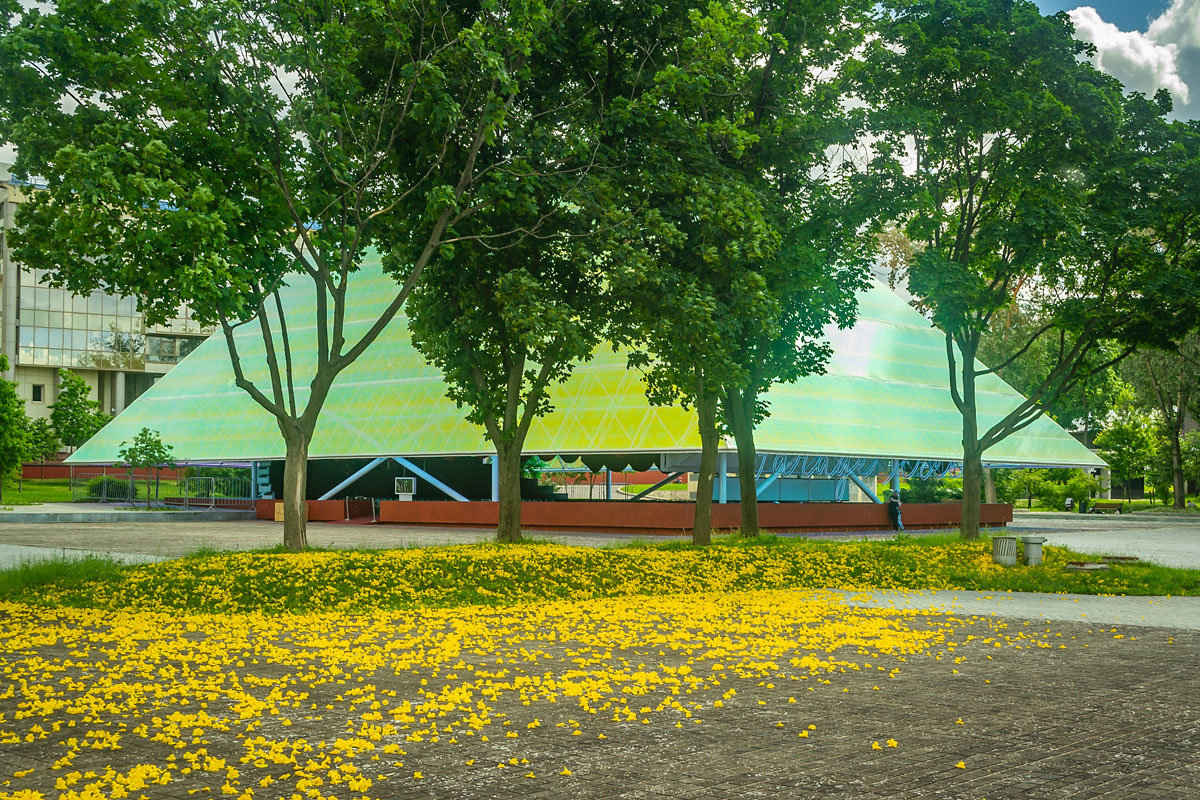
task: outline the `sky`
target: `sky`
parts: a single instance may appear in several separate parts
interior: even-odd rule
[[[1151,95],[1159,88],[1167,88],[1176,106],[1172,116],[1179,119],[1200,119],[1200,0],[1095,0],[1089,5],[1053,0],[1035,0],[1043,13],[1067,12],[1075,26],[1077,38],[1092,43],[1098,49],[1092,61],[1098,68],[1121,79],[1128,90],[1136,90]]]
[[[1048,14],[1066,10],[1075,25],[1077,38],[1092,43],[1097,49],[1093,62],[1100,69],[1119,78],[1129,90],[1139,90],[1151,96],[1158,88],[1165,88],[1171,93],[1175,107],[1173,117],[1180,119],[1200,119],[1200,0],[1094,0],[1088,5],[1057,0],[1034,0],[1042,12]],[[10,146],[0,144],[0,162],[12,162],[14,155]]]

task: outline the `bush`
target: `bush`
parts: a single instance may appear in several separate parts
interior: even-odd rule
[[[126,477],[104,475],[91,480],[88,484],[87,494],[89,499],[97,501],[110,500],[131,501],[136,499],[137,495],[136,485]]]
[[[1068,495],[1068,487],[1063,484],[1048,481],[1044,481],[1034,489],[1034,495],[1038,500],[1042,507],[1052,509],[1061,510],[1065,509],[1065,500]]]
[[[1097,480],[1081,471],[1077,471],[1065,484],[1065,495],[1073,498],[1077,506],[1085,500],[1089,500],[1099,492],[1100,486]]]
[[[905,503],[936,503],[941,502],[949,497],[951,492],[948,488],[944,479],[931,479],[909,478],[909,488],[901,489],[901,501]],[[961,487],[958,495],[961,499]]]

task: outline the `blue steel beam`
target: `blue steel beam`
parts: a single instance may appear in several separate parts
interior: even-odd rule
[[[850,476],[850,479],[876,504],[882,504],[882,502],[874,491],[858,476]]]
[[[405,467],[416,476],[423,479],[453,499],[460,502],[468,502],[468,498],[441,481],[415,465],[414,463],[405,458],[397,456],[392,456],[393,460]]]
[[[728,503],[728,474],[727,453],[719,452],[717,473],[718,489],[718,503],[723,504]]]
[[[764,490],[777,480],[783,474],[777,471],[772,474],[756,486],[756,498],[761,497]]]
[[[377,467],[387,459],[381,457],[374,459],[321,496],[318,500],[328,500],[333,498],[336,494],[362,477]]]

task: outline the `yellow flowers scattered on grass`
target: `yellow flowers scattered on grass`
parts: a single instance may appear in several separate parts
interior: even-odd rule
[[[340,610],[362,612],[391,609],[479,604],[506,605],[546,600],[791,588],[970,588],[971,577],[997,572],[985,542],[961,542],[938,547],[899,542],[862,541],[858,542],[791,542],[776,545],[722,546],[703,549],[643,547],[600,549],[548,544],[509,546],[490,544],[384,551],[215,554],[131,567],[109,581],[77,584],[53,583],[16,599],[30,603],[141,610],[270,613]]]

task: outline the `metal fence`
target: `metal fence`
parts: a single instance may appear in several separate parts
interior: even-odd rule
[[[119,472],[83,471],[75,470],[70,482],[73,502],[122,503],[132,502],[139,498],[145,500],[144,487],[139,491],[136,481],[128,475]]]
[[[179,480],[177,493],[164,499],[165,504],[192,509],[239,508],[253,508],[251,479],[248,473],[244,476],[204,477],[186,477]]]
[[[152,505],[162,505],[192,509],[215,509],[219,508],[248,509],[253,507],[252,487],[249,472],[244,475],[213,477],[169,477],[140,476],[135,478],[115,468],[107,471],[76,471],[71,480],[72,501],[103,503],[145,503],[148,495]]]

